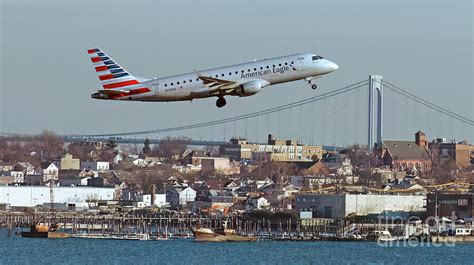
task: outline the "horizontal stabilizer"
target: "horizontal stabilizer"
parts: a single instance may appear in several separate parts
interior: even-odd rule
[[[125,93],[129,92],[128,91],[118,90],[99,90],[97,91],[108,96],[119,95]]]

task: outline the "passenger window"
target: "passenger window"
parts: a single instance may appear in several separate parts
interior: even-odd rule
[[[183,82],[184,83],[186,83],[185,79]]]
[[[167,84],[163,85],[166,87],[167,87]]]
[[[171,83],[171,86],[175,85],[173,84],[175,83]]]
[[[291,64],[294,64],[294,61],[291,61]]]
[[[260,67],[260,70],[263,70],[263,67]]]
[[[241,73],[244,73],[244,70],[242,70]]]
[[[269,66],[267,64],[266,69],[269,69]]]
[[[199,78],[196,78],[196,81],[199,81]]]
[[[231,71],[230,73],[229,71],[229,75],[232,75]]]
[[[280,62],[279,66],[281,67],[282,65]]]
[[[192,82],[192,79],[190,79],[189,82]]]
[[[177,84],[180,84],[180,82],[177,82]]]
[[[258,68],[254,68],[254,71],[258,70],[256,69]]]
[[[235,74],[238,74],[238,71],[235,71]]]
[[[222,78],[224,75],[225,74],[221,74]]]
[[[248,68],[248,72],[251,72],[250,68],[249,70]]]
[[[285,61],[285,65],[288,65],[287,61],[286,63]]]

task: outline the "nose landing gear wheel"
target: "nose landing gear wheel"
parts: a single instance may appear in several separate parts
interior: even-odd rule
[[[317,89],[317,85],[316,84],[312,84],[311,87],[313,89]]]
[[[221,108],[226,105],[226,101],[224,97],[219,97],[216,102],[216,106],[219,108]]]

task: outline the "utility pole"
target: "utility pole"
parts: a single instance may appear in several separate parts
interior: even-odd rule
[[[55,184],[54,180],[52,177],[50,180],[50,205],[51,209],[54,209],[54,192],[53,187]]]

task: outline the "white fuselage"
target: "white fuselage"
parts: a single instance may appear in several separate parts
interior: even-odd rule
[[[259,81],[262,87],[287,82],[304,79],[309,80],[336,70],[339,68],[335,63],[314,54],[296,54],[292,55],[254,61],[246,63],[205,70],[199,72],[202,76],[215,78],[232,81],[242,84],[246,84],[253,81]],[[141,83],[152,91],[146,93],[120,98],[120,100],[149,101],[176,101],[191,100],[195,98],[213,97],[217,95],[206,93],[211,89],[203,83],[193,71],[189,73],[154,79],[143,82]],[[237,96],[248,96],[243,94],[233,93],[231,94],[222,94],[218,96],[232,95]]]

